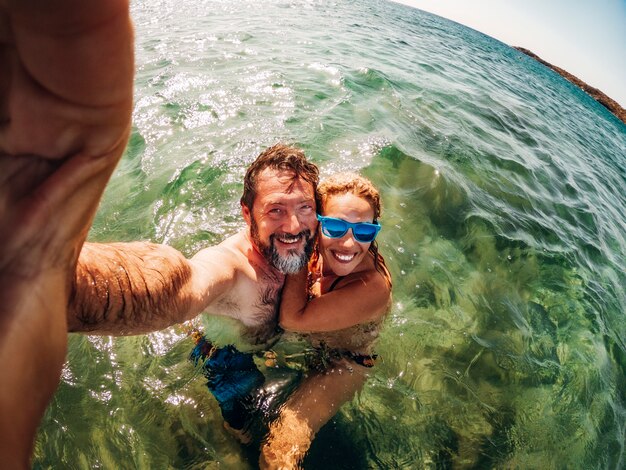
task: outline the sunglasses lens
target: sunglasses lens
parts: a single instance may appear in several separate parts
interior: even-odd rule
[[[331,238],[339,238],[343,236],[347,232],[348,227],[342,220],[336,219],[325,219],[322,224],[322,230],[325,235]]]
[[[364,243],[368,243],[374,240],[377,234],[377,229],[375,225],[371,224],[359,224],[353,227],[353,233],[356,240]]]

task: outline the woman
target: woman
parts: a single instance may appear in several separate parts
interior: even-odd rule
[[[321,205],[320,227],[317,251],[307,270],[287,277],[280,308],[280,324],[287,331],[304,333],[317,351],[316,360],[311,363],[308,375],[282,408],[279,418],[271,424],[267,439],[262,448],[261,466],[265,468],[296,468],[306,453],[316,432],[334,415],[342,404],[350,400],[365,382],[369,368],[374,365],[373,345],[391,302],[391,277],[374,241],[381,227],[377,222],[381,211],[380,196],[370,181],[356,174],[339,174],[330,178],[319,186]]]

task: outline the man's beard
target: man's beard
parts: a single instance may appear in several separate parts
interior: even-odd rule
[[[301,253],[295,250],[288,250],[287,256],[281,256],[276,248],[275,243],[276,233],[269,236],[269,245],[264,244],[259,237],[258,227],[253,217],[250,226],[252,240],[260,251],[268,263],[279,271],[284,274],[294,274],[306,267],[314,248],[315,240],[311,235],[311,231],[306,229],[295,236],[287,235],[293,237],[303,237],[305,241],[304,249]]]

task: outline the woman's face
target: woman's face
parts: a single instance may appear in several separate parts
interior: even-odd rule
[[[324,264],[324,270],[331,269],[337,276],[344,276],[354,271],[365,258],[371,243],[360,243],[353,236],[351,228],[340,238],[330,238],[320,233],[320,250]],[[363,222],[373,222],[374,212],[371,206],[366,200],[351,193],[346,193],[339,195],[333,195],[328,197],[322,211],[323,216],[338,218],[352,223]]]

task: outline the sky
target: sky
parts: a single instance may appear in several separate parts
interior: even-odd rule
[[[546,61],[567,71],[594,87],[600,90],[626,108],[626,0],[394,0],[394,1],[427,11],[470,27],[512,46],[519,46],[530,50]]]

